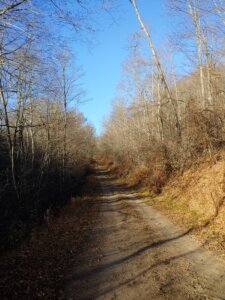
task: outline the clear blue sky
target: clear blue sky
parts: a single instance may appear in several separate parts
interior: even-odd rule
[[[89,49],[83,45],[76,46],[75,50],[79,62],[84,68],[85,74],[82,81],[87,92],[87,97],[89,101],[83,104],[79,105],[79,110],[82,111],[89,121],[93,124],[96,129],[96,133],[100,135],[102,128],[102,121],[109,113],[111,109],[111,103],[117,92],[117,86],[122,76],[122,64],[128,55],[127,45],[128,39],[132,34],[140,29],[133,7],[128,0],[122,0],[123,4],[119,16],[115,16],[117,24],[114,23],[108,14],[103,14],[99,15],[99,23],[105,26],[104,30],[101,30],[92,37],[94,40],[94,46]],[[170,28],[169,19],[165,7],[165,0],[136,0],[144,20],[150,28],[153,39],[157,47],[165,40]]]

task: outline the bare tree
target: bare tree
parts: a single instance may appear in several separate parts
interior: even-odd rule
[[[151,37],[147,28],[142,19],[138,8],[136,2],[136,0],[130,0],[135,10],[137,17],[144,32],[146,36],[152,53],[159,75],[159,79],[161,82],[165,90],[168,100],[169,100],[172,107],[175,119],[175,123],[177,131],[178,140],[180,140],[181,136],[181,129],[179,119],[177,112],[176,105],[175,101],[172,96],[168,85],[166,77],[157,54]]]

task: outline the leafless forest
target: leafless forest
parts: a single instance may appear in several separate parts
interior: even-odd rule
[[[114,104],[112,113],[105,123],[105,132],[100,142],[102,151],[116,163],[121,172],[127,174],[132,173],[137,183],[145,181],[155,192],[159,193],[169,177],[174,172],[183,172],[195,160],[207,153],[215,163],[219,159],[218,150],[224,147],[225,87],[224,77],[225,73],[224,57],[225,9],[224,1],[216,0],[203,1],[197,0],[192,1],[172,0],[166,2],[168,12],[176,26],[169,42],[162,45],[159,50],[155,47],[151,37],[151,30],[143,20],[136,2],[131,0],[142,30],[134,36],[131,46],[130,56],[124,64],[124,78],[121,84],[122,92]],[[187,62],[183,76],[177,69],[172,58],[175,53],[182,53],[182,58]],[[148,43],[149,58],[142,54],[140,39],[145,38]]]
[[[1,100],[0,115],[0,163],[1,231],[3,238],[3,248],[16,236],[23,235],[26,230],[43,219],[47,210],[61,206],[66,198],[65,193],[71,194],[71,186],[75,187],[85,172],[93,155],[95,146],[94,130],[86,121],[83,115],[75,110],[76,104],[86,98],[80,84],[82,77],[82,70],[75,60],[60,33],[60,28],[67,24],[75,33],[92,31],[87,8],[90,4],[77,1],[73,11],[68,10],[68,6],[59,1],[13,1],[3,0],[0,9],[0,24],[1,28],[0,47],[1,62],[0,67],[0,96]],[[165,2],[168,10],[174,20],[178,18],[176,30],[171,38],[171,44],[162,45],[163,51],[157,50],[151,37],[151,30],[143,20],[136,1],[130,1],[141,27],[131,43],[130,56],[124,64],[124,75],[122,96],[115,101],[111,115],[106,121],[104,133],[98,140],[98,145],[102,154],[119,166],[124,173],[132,173],[137,181],[145,181],[158,194],[173,172],[183,172],[195,158],[208,153],[215,162],[218,158],[218,149],[224,148],[225,136],[224,132],[225,124],[225,75],[224,54],[225,8],[224,2],[220,0],[195,1],[169,0]],[[172,58],[174,52],[181,52],[188,65],[183,74],[175,68]],[[144,39],[149,43],[148,55],[143,57],[140,45]],[[71,64],[77,67],[71,73]]]
[[[18,240],[35,225],[41,223],[48,209],[56,210],[67,201],[84,175],[90,162],[94,148],[94,130],[87,122],[84,116],[76,110],[76,104],[85,99],[80,83],[82,71],[80,66],[76,64],[66,45],[66,38],[60,35],[60,28],[65,24],[72,26],[72,31],[79,30],[79,18],[85,18],[79,11],[79,4],[74,14],[68,12],[64,1],[14,1],[2,0],[0,4],[0,138],[0,218],[1,250]]]
[[[94,147],[94,131],[81,113],[77,112],[74,105],[85,98],[80,82],[83,72],[78,64],[71,76],[71,64],[74,65],[74,59],[60,34],[60,27],[69,24],[74,32],[91,31],[91,26],[87,11],[88,3],[76,2],[73,13],[63,1],[13,1],[3,0],[0,9],[0,24],[1,28],[0,47],[1,62],[0,69],[0,95],[1,101],[0,114],[1,162],[0,176],[1,232],[5,240],[2,245],[7,244],[13,236],[23,234],[27,227],[40,222],[49,208],[61,206],[66,197],[62,197],[74,187],[84,173],[93,155]],[[224,131],[225,125],[225,75],[224,54],[225,8],[224,2],[220,0],[199,1],[167,0],[167,8],[174,20],[178,17],[179,25],[171,38],[171,45],[162,45],[163,51],[157,50],[151,37],[151,30],[143,20],[136,1],[130,1],[141,27],[131,43],[136,44],[124,65],[125,78],[122,84],[123,88],[122,96],[115,101],[112,113],[105,123],[105,131],[98,141],[101,153],[121,166],[124,173],[131,173],[140,181],[146,181],[155,192],[159,193],[169,177],[174,172],[183,172],[190,164],[192,160],[207,152],[214,161],[218,159],[218,149],[224,147],[225,137]],[[172,58],[173,52],[181,52],[188,65],[183,74],[174,67]],[[146,39],[149,47],[147,58],[141,54],[139,39]]]
[[[224,299],[225,287],[225,266],[218,258],[225,248],[225,170],[225,0],[162,0],[174,30],[159,46],[156,38],[154,24],[144,18],[139,0],[126,0],[137,22],[137,31],[128,39],[127,59],[123,63],[123,76],[118,86],[118,95],[114,101],[110,115],[104,120],[102,136],[96,136],[94,128],[79,110],[79,105],[87,100],[82,80],[84,72],[71,46],[77,40],[89,48],[95,40],[95,29],[109,30],[109,25],[101,24],[101,13],[105,12],[113,25],[121,20],[121,0],[0,0],[0,256],[0,298],[5,300],[22,299],[50,299]],[[218,253],[216,258],[203,248],[203,243]],[[201,243],[194,241],[187,235],[193,232]],[[175,226],[163,213],[179,224]],[[93,102],[93,115],[96,108]],[[110,72],[106,65],[105,72]]]

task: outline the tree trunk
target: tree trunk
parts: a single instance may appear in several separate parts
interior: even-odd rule
[[[178,141],[180,142],[181,138],[181,129],[179,120],[176,108],[176,104],[174,99],[173,99],[168,85],[167,80],[158,57],[152,40],[148,30],[142,19],[138,8],[136,2],[136,0],[130,0],[134,8],[139,22],[147,38],[156,66],[157,67],[160,78],[160,80],[166,92],[167,97],[172,107],[175,119],[175,123],[177,134]]]
[[[19,193],[16,180],[15,167],[14,151],[14,147],[12,142],[10,130],[10,126],[7,109],[7,104],[3,90],[2,81],[0,76],[0,93],[1,101],[3,109],[5,124],[6,125],[7,137],[9,153],[9,157],[11,166],[11,170],[12,180],[13,186],[17,196],[18,200],[20,199]]]
[[[203,110],[206,106],[206,102],[204,80],[203,66],[202,51],[202,37],[200,19],[197,11],[197,7],[196,0],[194,0],[194,5],[193,7],[190,1],[191,0],[186,0],[186,3],[189,9],[189,12],[192,18],[194,26],[195,32],[195,36],[197,49],[199,66],[199,71],[200,79],[202,104]]]

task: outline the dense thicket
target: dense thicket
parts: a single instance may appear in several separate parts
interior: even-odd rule
[[[223,1],[178,0],[169,1],[174,24],[178,24],[172,38],[174,47],[173,55],[171,49],[167,48],[157,52],[154,48],[147,26],[143,23],[141,24],[142,30],[147,37],[152,54],[152,58],[146,58],[136,42],[130,58],[125,64],[126,78],[122,84],[125,93],[115,102],[112,113],[105,124],[105,132],[101,139],[101,146],[104,150],[103,152],[125,173],[131,172],[136,182],[144,180],[158,193],[170,175],[174,171],[182,172],[187,167],[191,161],[206,152],[210,154],[213,159],[217,159],[216,153],[219,147],[224,147],[225,139],[225,76],[224,49],[225,7]],[[185,76],[181,69],[180,59],[175,60],[179,65],[177,69],[172,62],[171,56],[179,55],[185,61]],[[136,5],[136,1],[132,0],[135,9],[140,22],[143,22]],[[178,23],[174,23],[177,17]]]
[[[60,46],[60,26],[70,23],[77,31],[82,26],[86,26],[85,15],[75,8],[73,15],[63,1],[19,1],[2,0],[0,4],[0,237],[0,250],[20,239],[31,228],[42,221],[49,208],[55,211],[69,199],[69,197],[86,171],[91,159],[94,148],[94,134],[93,129],[86,121],[83,115],[76,110],[74,104],[82,100],[83,92],[80,87],[81,69],[77,67],[66,46]],[[75,1],[74,5],[80,1]]]

